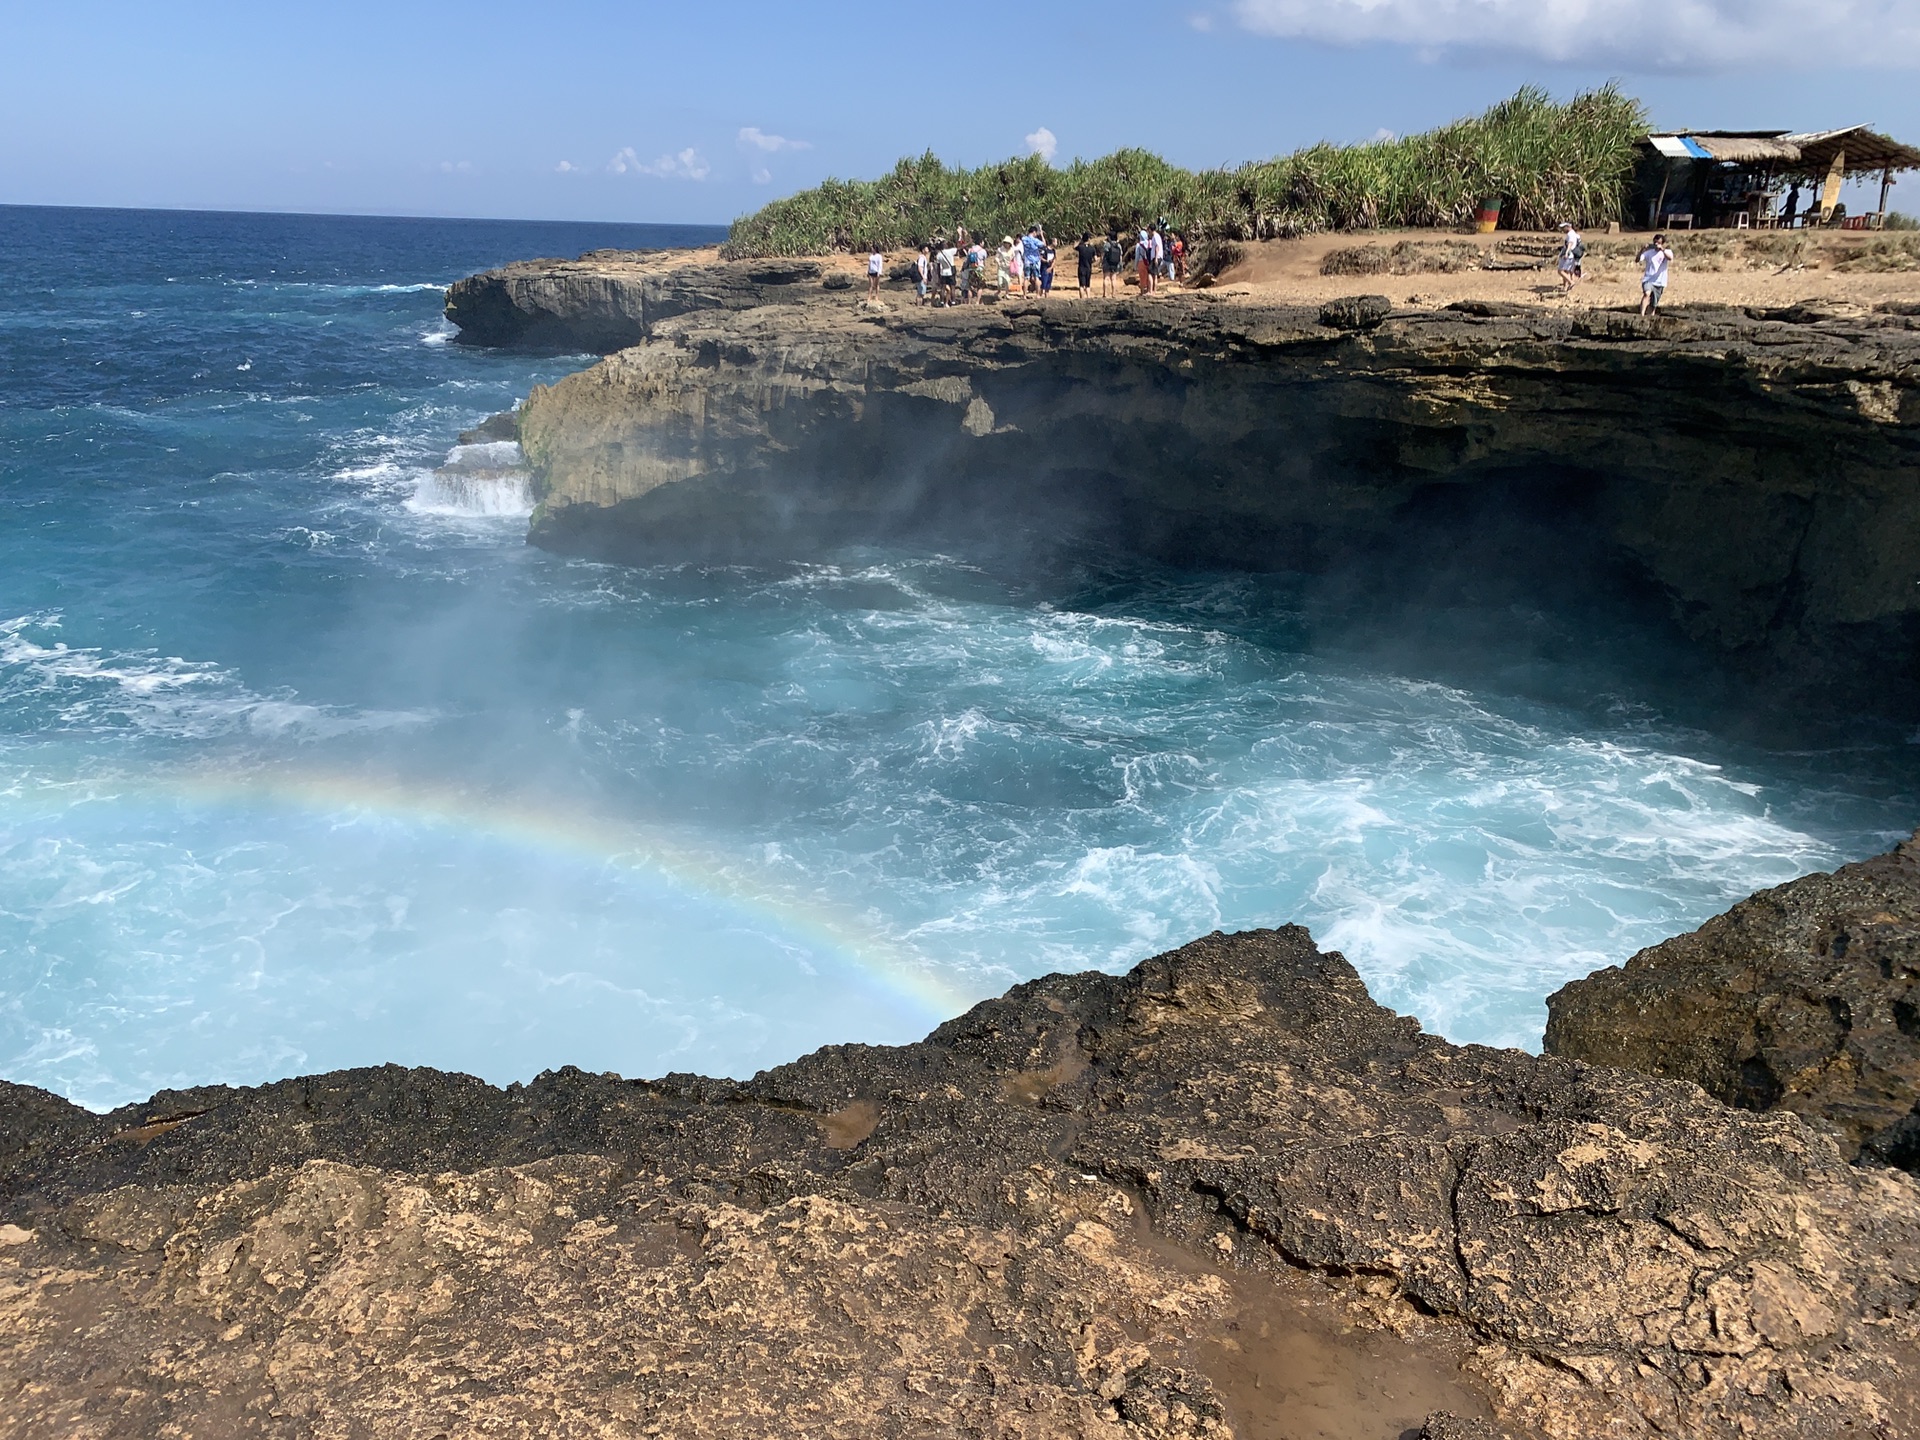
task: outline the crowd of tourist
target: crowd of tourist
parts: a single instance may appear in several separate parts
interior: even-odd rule
[[[1020,237],[1007,236],[991,251],[961,225],[951,238],[940,235],[917,249],[909,276],[921,305],[945,306],[979,303],[991,292],[1001,299],[1017,296],[1045,297],[1053,294],[1059,252],[1041,224],[1034,224]],[[1070,248],[1078,297],[1090,297],[1097,268],[1103,297],[1118,297],[1129,280],[1142,296],[1187,280],[1190,248],[1186,237],[1163,220],[1122,233],[1113,228],[1101,240],[1085,230]],[[1643,268],[1641,315],[1657,314],[1666,290],[1674,253],[1661,233],[1636,257]],[[1555,260],[1564,296],[1571,296],[1584,277],[1585,239],[1571,223],[1561,223],[1562,246]],[[887,273],[887,253],[878,244],[870,247],[867,272],[869,298],[877,298]]]
[[[980,303],[991,292],[1001,299],[1019,296],[1045,297],[1054,294],[1056,266],[1064,260],[1073,266],[1078,297],[1090,297],[1098,270],[1102,297],[1120,296],[1130,275],[1140,294],[1151,294],[1165,285],[1186,283],[1190,251],[1186,237],[1162,220],[1127,231],[1109,230],[1102,239],[1085,230],[1071,246],[1058,245],[1037,222],[1019,237],[1005,236],[993,250],[962,226],[950,237],[942,235],[920,246],[911,262],[911,279],[921,304],[940,306]],[[887,255],[877,244],[869,251],[867,271],[869,296],[877,297],[887,270]]]

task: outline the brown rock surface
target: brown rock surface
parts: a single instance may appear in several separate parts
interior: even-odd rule
[[[0,1101],[0,1435],[357,1435],[1336,1436],[1807,1436],[1920,1435],[1920,1184],[1897,1171],[1857,1169],[1794,1115],[1729,1111],[1689,1085],[1440,1041],[1373,1003],[1349,966],[1294,928],[1204,939],[1118,977],[1056,976],[1019,987],[905,1048],[833,1047],[740,1084],[681,1076],[647,1084],[564,1071],[506,1091],[431,1071],[354,1071],[249,1090],[198,1089],[98,1117],[16,1086]]]
[[[1920,835],[1885,855],[1758,893],[1702,926],[1565,987],[1550,998],[1545,1047],[1553,1054],[1695,1082],[1731,1106],[1793,1111],[1836,1138],[1844,1151],[1920,1172]]]

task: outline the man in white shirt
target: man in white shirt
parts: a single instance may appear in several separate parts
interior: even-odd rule
[[[1650,244],[1637,256],[1643,267],[1642,289],[1643,299],[1640,313],[1643,317],[1657,315],[1668,283],[1673,253],[1664,234],[1655,234]]]
[[[1558,260],[1558,269],[1563,287],[1563,296],[1570,296],[1582,276],[1582,263],[1584,256],[1584,244],[1582,235],[1569,223],[1563,222],[1560,228],[1563,233],[1563,247]]]

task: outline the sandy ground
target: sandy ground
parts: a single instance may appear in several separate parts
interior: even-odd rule
[[[1212,292],[1266,302],[1317,303],[1341,296],[1381,293],[1402,306],[1440,308],[1464,298],[1558,307],[1638,308],[1640,269],[1634,258],[1649,236],[1589,234],[1583,281],[1567,299],[1550,260],[1535,268],[1465,269],[1449,273],[1326,275],[1321,270],[1330,252],[1369,245],[1390,248],[1404,240],[1421,253],[1466,259],[1464,246],[1479,251],[1480,264],[1527,265],[1534,257],[1516,251],[1527,244],[1541,249],[1557,243],[1556,233],[1501,232],[1488,236],[1422,231],[1325,234],[1242,245],[1243,258],[1221,275]],[[1750,236],[1728,231],[1675,232],[1671,236],[1676,253],[1666,304],[1704,303],[1775,307],[1810,301],[1848,301],[1870,307],[1883,301],[1920,299],[1920,269],[1888,273],[1835,271],[1832,267],[1882,238],[1856,231],[1819,235],[1796,232]],[[864,285],[865,255],[823,257],[826,264],[846,271]],[[1053,301],[1076,297],[1071,258],[1060,267]],[[1802,252],[1796,260],[1777,253],[1799,241]],[[884,287],[888,300],[899,298],[898,285]],[[889,266],[910,256],[901,252],[889,256]],[[707,259],[716,252],[689,252]]]

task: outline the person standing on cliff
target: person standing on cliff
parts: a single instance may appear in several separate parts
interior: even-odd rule
[[[1638,258],[1643,267],[1641,317],[1657,316],[1669,281],[1671,264],[1674,254],[1664,233],[1656,233],[1647,247],[1640,252]]]
[[[1087,298],[1091,290],[1093,265],[1100,252],[1100,247],[1093,242],[1091,232],[1084,232],[1074,251],[1077,263],[1077,275],[1079,298]]]
[[[1042,227],[1034,223],[1021,241],[1022,259],[1022,272],[1026,294],[1039,294],[1042,255],[1046,247]]]
[[[1145,295],[1153,292],[1153,254],[1152,233],[1149,227],[1142,225],[1137,234],[1134,257],[1137,270],[1138,294]]]
[[[1117,294],[1121,283],[1119,278],[1124,262],[1124,251],[1115,231],[1108,230],[1101,250],[1102,290],[1103,297],[1111,298]]]
[[[869,300],[878,300],[880,293],[880,287],[885,268],[885,254],[876,243],[870,249],[867,265],[868,295]]]
[[[1582,263],[1585,251],[1583,238],[1580,233],[1571,223],[1562,222],[1561,226],[1563,242],[1557,265],[1563,288],[1563,297],[1570,296],[1582,277]]]
[[[951,307],[955,302],[955,285],[957,262],[957,251],[942,239],[934,258],[936,276],[941,305]]]
[[[924,306],[929,303],[930,282],[932,270],[931,247],[923,243],[915,259],[916,284],[919,303]]]

